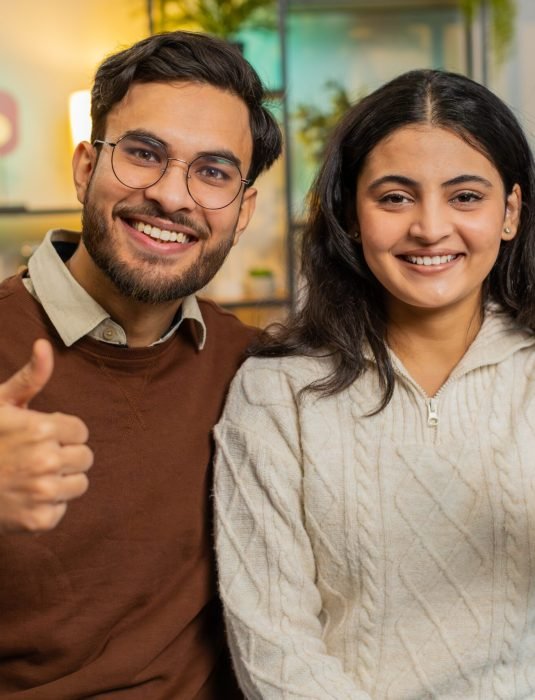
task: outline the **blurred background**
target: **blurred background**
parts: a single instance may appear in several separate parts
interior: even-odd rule
[[[535,0],[113,0],[49,0],[45,3],[37,0],[1,1],[0,44],[0,277],[8,276],[24,264],[49,228],[79,229],[80,211],[72,186],[70,161],[74,144],[88,137],[88,93],[95,70],[103,57],[151,33],[179,28],[211,32],[238,44],[269,88],[271,105],[285,133],[285,157],[257,182],[259,197],[254,220],[225,265],[204,292],[258,326],[283,316],[296,297],[296,243],[302,223],[306,195],[330,129],[350,103],[407,69],[427,67],[441,68],[467,74],[491,88],[513,109],[535,144]]]

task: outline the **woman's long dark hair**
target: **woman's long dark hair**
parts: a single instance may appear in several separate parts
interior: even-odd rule
[[[535,186],[534,163],[529,144],[516,118],[507,106],[486,88],[464,76],[435,70],[416,70],[404,74],[386,84],[353,106],[343,118],[330,140],[323,163],[309,196],[309,216],[301,240],[301,262],[304,298],[287,322],[268,333],[252,354],[268,356],[329,354],[334,359],[333,372],[307,387],[327,396],[342,391],[365,371],[365,350],[368,345],[375,357],[383,393],[379,411],[391,400],[394,387],[394,375],[386,344],[387,316],[383,289],[368,268],[360,245],[355,240],[356,222],[356,182],[368,155],[379,142],[397,129],[413,124],[424,123],[450,130],[481,152],[493,163],[501,177],[507,195],[518,182],[522,192],[522,207],[518,231],[513,240],[502,242],[497,259],[484,285],[484,302],[493,300],[522,325],[535,331]]]

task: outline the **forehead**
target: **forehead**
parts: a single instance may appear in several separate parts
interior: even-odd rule
[[[500,178],[499,174],[492,162],[479,150],[450,130],[429,125],[412,125],[398,129],[380,141],[368,154],[360,175],[374,177],[385,171],[405,175],[419,180],[424,177],[434,177],[445,180],[463,173],[483,174],[487,177]]]
[[[202,151],[230,150],[245,164],[249,165],[252,153],[252,138],[249,121],[249,111],[242,99],[231,93],[210,85],[184,82],[154,83],[134,83],[121,101],[114,106],[108,115],[106,125],[106,138],[118,138],[127,130],[142,129],[151,132],[165,142],[182,157]]]

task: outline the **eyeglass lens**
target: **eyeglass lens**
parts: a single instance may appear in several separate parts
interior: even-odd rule
[[[203,155],[192,161],[187,168],[186,184],[190,195],[195,202],[205,208],[216,209],[228,206],[239,194],[242,184],[241,173],[235,163],[216,155]],[[127,187],[143,189],[152,186],[162,178],[169,164],[169,158],[165,147],[161,144],[138,137],[128,135],[119,140],[113,150],[112,159],[112,166],[116,176]]]

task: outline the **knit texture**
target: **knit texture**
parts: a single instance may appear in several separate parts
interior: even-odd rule
[[[81,417],[89,428],[89,444],[95,455],[87,493],[69,504],[65,517],[54,530],[34,536],[6,535],[0,537],[0,693],[1,700],[194,700],[228,700],[241,697],[230,671],[214,571],[211,510],[208,499],[213,448],[211,429],[221,412],[227,388],[252,337],[252,331],[210,302],[200,302],[207,329],[206,346],[199,352],[195,336],[198,324],[184,320],[177,334],[165,342],[148,348],[124,348],[85,338],[66,348],[36,300],[25,290],[19,277],[0,284],[0,324],[6,341],[0,345],[0,382],[28,360],[35,338],[46,338],[53,344],[55,364],[51,380],[31,404],[36,411],[63,411]]]
[[[256,699],[379,700],[474,700],[535,698],[535,339],[495,312],[487,317],[478,336],[437,396],[438,426],[428,425],[428,399],[397,360],[394,398],[378,416],[365,416],[377,407],[380,390],[374,365],[345,392],[326,399],[299,390],[330,371],[328,358],[249,359],[233,382],[224,417],[215,431],[219,450],[216,466],[215,496],[220,585],[236,672],[247,697]]]

